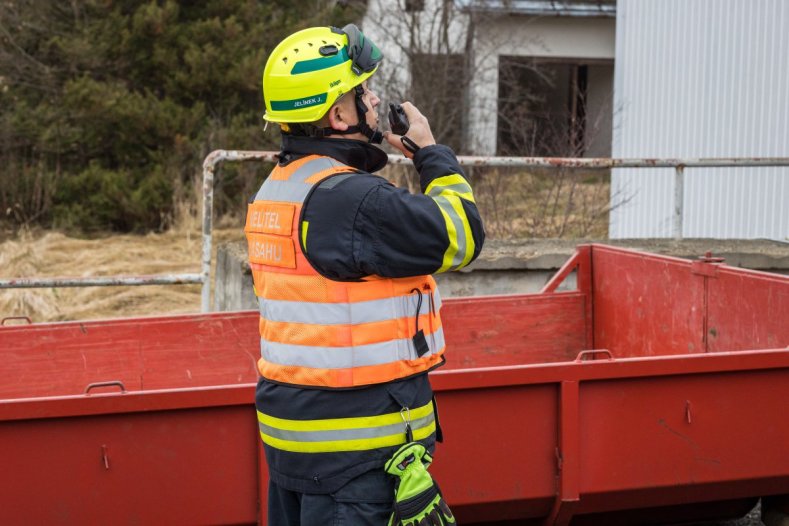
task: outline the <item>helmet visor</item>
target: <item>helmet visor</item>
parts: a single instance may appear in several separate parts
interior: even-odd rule
[[[376,45],[360,31],[355,24],[349,24],[337,31],[346,35],[348,39],[348,55],[352,62],[351,67],[356,76],[372,72],[378,65],[382,59],[383,55]]]

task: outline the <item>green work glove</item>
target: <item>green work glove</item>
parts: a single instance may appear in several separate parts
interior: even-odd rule
[[[438,487],[426,469],[432,461],[432,457],[421,444],[414,442],[403,445],[386,464],[385,469],[389,474],[399,477],[396,486],[394,509],[389,521],[389,526],[447,526],[457,524],[451,511],[444,500]]]

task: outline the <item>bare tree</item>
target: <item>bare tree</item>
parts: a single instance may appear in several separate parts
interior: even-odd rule
[[[544,156],[573,158],[584,157],[603,134],[611,131],[602,122],[610,122],[613,115],[612,93],[608,93],[603,101],[594,106],[589,103],[587,88],[587,65],[582,62],[554,62],[512,57],[502,61],[499,73],[499,152],[504,155]],[[534,237],[606,237],[608,215],[611,209],[624,203],[624,195],[610,195],[610,171],[559,167],[550,171],[535,171],[513,175],[520,180],[516,190],[521,197],[518,203],[530,203],[519,215],[520,231]],[[501,177],[500,170],[490,177]]]
[[[473,103],[469,99],[472,82],[480,76],[480,66],[496,69],[494,62],[483,60],[480,48],[475,50],[477,15],[463,10],[452,0],[405,0],[389,1],[373,0],[369,5],[365,22],[370,24],[366,30],[380,43],[386,54],[386,59],[376,79],[376,85],[387,101],[412,101],[430,118],[434,136],[441,142],[451,146],[460,153],[469,153],[470,145],[464,131],[468,130],[468,114]]]
[[[498,155],[569,157],[581,157],[609,131],[601,124],[613,114],[610,94],[606,103],[590,109],[580,68],[566,68],[572,78],[558,79],[556,63],[500,55],[503,49],[512,49],[511,35],[496,31],[502,12],[458,7],[458,3],[447,0],[399,0],[395,2],[373,0],[368,7],[365,30],[384,48],[386,59],[376,79],[377,86],[386,101],[411,100],[429,117],[436,139],[463,154],[474,153],[477,145],[490,141],[490,133],[495,135]],[[567,169],[533,170],[475,167],[468,170],[474,179],[477,201],[485,217],[488,233],[495,237],[567,237],[606,236],[609,210],[625,201],[622,196],[610,196],[609,172]],[[390,169],[389,175],[396,183],[414,188],[418,185],[401,169]],[[536,38],[520,44],[540,49],[545,46]],[[483,121],[495,115],[496,127]],[[559,100],[564,104],[551,107],[550,100]],[[523,18],[524,25],[533,19]]]

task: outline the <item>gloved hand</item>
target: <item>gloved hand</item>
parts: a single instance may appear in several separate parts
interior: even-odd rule
[[[420,148],[436,144],[427,118],[410,102],[403,102],[401,106],[406,115],[409,124],[409,128],[405,135],[402,136],[390,131],[384,132],[384,136],[389,144],[396,149],[400,151],[407,157],[413,159],[415,152]]]
[[[386,464],[385,469],[389,474],[399,477],[396,486],[394,509],[389,521],[389,526],[447,526],[457,524],[451,511],[444,500],[440,490],[426,469],[432,461],[432,457],[419,442],[411,442],[402,446]]]

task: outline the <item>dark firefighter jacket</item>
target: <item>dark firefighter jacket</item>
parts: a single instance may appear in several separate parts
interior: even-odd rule
[[[381,149],[363,142],[343,139],[317,139],[284,135],[279,163],[286,164],[308,154],[326,155],[357,169],[362,173],[334,175],[319,183],[305,200],[301,220],[310,225],[304,243],[306,257],[317,272],[334,281],[353,281],[371,275],[386,277],[407,277],[455,270],[466,265],[478,256],[484,240],[483,226],[471,191],[452,203],[440,197],[441,188],[467,187],[467,182],[452,150],[446,146],[436,145],[420,148],[413,161],[419,174],[422,194],[412,194],[371,173],[382,168],[388,159]],[[402,425],[405,443],[405,427],[400,418],[410,418],[403,408],[413,411],[412,422],[427,418],[422,413],[436,411],[427,373],[397,381],[355,389],[333,390],[305,388],[273,382],[260,378],[255,398],[259,416],[265,415],[266,423],[289,429],[324,429],[332,422],[351,423],[373,418]],[[288,451],[264,444],[271,480],[285,489],[309,493],[333,493],[354,477],[373,469],[380,469],[399,446],[372,448],[340,445],[336,451]],[[441,429],[435,414],[436,431],[420,440],[431,452]]]

